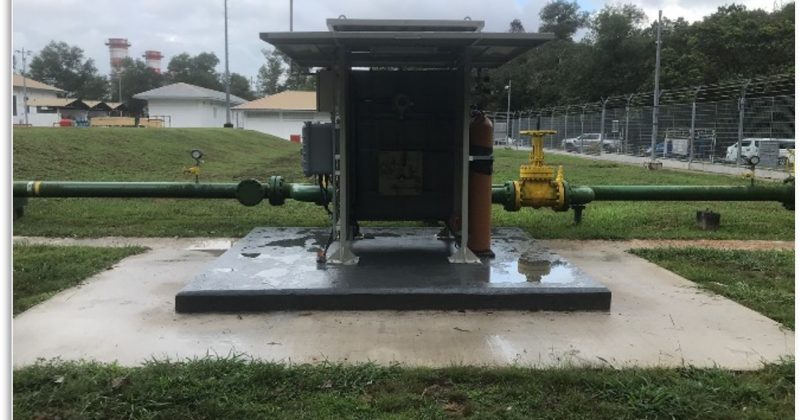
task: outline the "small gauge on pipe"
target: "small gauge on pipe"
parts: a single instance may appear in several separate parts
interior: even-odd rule
[[[192,158],[199,161],[203,157],[203,153],[201,150],[197,149],[193,149],[191,152],[191,154]]]

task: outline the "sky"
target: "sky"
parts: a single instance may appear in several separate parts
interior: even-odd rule
[[[145,50],[160,50],[165,57],[161,64],[164,70],[172,56],[185,52],[195,55],[201,52],[214,52],[220,60],[219,70],[224,71],[224,0],[13,0],[12,46],[14,50],[25,48],[36,54],[52,40],[63,41],[83,49],[87,58],[92,58],[101,74],[109,73],[109,54],[105,43],[108,38],[127,38],[130,44],[129,57],[140,58]],[[326,31],[325,19],[343,15],[350,18],[401,19],[462,19],[466,17],[486,22],[484,32],[505,31],[512,19],[519,18],[528,32],[537,31],[539,24],[538,12],[548,0],[335,0],[294,0],[294,31]],[[259,32],[289,31],[289,0],[228,0],[230,71],[254,78],[265,59],[260,51],[269,45],[259,39]],[[713,12],[728,1],[708,0],[629,0],[644,10],[651,21],[656,19],[660,7],[666,17],[673,19],[681,16],[691,22]],[[739,0],[750,9],[760,8],[769,11],[787,0]],[[582,9],[593,13],[602,8],[606,2],[601,0],[577,0]]]

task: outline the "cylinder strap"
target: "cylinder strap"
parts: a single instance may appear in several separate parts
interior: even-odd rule
[[[475,145],[470,145],[469,149],[470,157],[469,167],[472,171],[483,174],[490,175],[493,173],[493,164],[494,158],[492,153],[494,148]]]

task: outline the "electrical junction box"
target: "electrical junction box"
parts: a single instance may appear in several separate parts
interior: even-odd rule
[[[334,143],[335,140],[333,126],[331,123],[313,123],[309,121],[304,123],[302,131],[302,166],[305,176],[322,175],[328,175],[333,173]]]

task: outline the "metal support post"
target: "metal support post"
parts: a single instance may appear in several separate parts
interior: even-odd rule
[[[450,263],[481,263],[480,259],[468,248],[469,226],[469,141],[470,110],[471,64],[469,54],[465,51],[463,55],[463,60],[464,68],[462,78],[463,76],[462,121],[462,142],[461,165],[461,233],[460,243],[453,255],[448,258]]]
[[[600,134],[600,155],[603,155],[603,150],[605,146],[605,129],[606,109],[606,105],[608,101],[608,98],[601,98],[602,109],[601,110]]]
[[[338,178],[339,188],[339,231],[338,240],[332,244],[333,251],[328,259],[329,263],[349,265],[358,263],[359,258],[351,250],[352,228],[350,223],[349,190],[348,156],[349,152],[347,147],[348,133],[346,98],[348,90],[349,66],[345,52],[340,50],[336,68],[338,81],[336,90],[339,115],[339,174]]]
[[[585,109],[587,105],[585,103],[582,107],[581,115],[580,116],[581,132],[580,136],[581,136],[579,143],[579,153],[583,154],[583,137],[582,137],[585,132],[584,129]]]
[[[630,94],[627,98],[625,112],[625,130],[623,136],[623,149],[625,154],[628,154],[629,150],[629,128],[630,106],[634,94]]]
[[[693,97],[691,116],[689,144],[689,163],[693,163],[696,136],[695,132],[696,120],[696,106],[697,98],[698,94],[702,87],[703,86],[699,86],[695,89]]]
[[[228,128],[232,127],[231,120],[230,91],[229,57],[228,48],[228,13],[227,0],[224,0],[224,27],[225,35],[224,33],[225,49],[225,88],[226,110],[226,122],[224,126]],[[120,101],[122,101],[121,94],[121,87],[120,90]]]
[[[746,80],[741,89],[740,96],[738,102],[739,118],[738,123],[737,146],[736,163],[738,167],[742,165],[741,153],[743,136],[743,128],[745,113],[745,109],[746,91],[750,83],[750,80]]]
[[[651,162],[656,162],[656,147],[658,132],[659,101],[660,97],[659,83],[660,71],[661,32],[661,25],[662,11],[659,10],[657,30],[656,49],[655,78],[654,76],[654,92],[652,116],[651,151]],[[664,148],[666,153],[667,146],[665,142]]]

